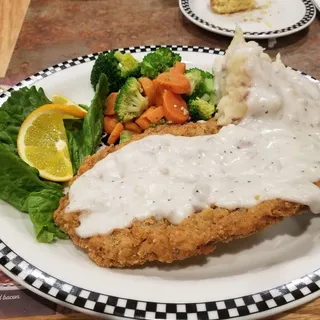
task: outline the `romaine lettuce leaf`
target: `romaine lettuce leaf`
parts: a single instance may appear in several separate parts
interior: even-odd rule
[[[57,238],[65,238],[67,237],[55,224],[53,220],[53,212],[58,207],[60,198],[63,196],[63,190],[60,184],[43,180],[39,178],[38,170],[31,167],[17,156],[17,149],[16,142],[20,127],[28,115],[37,108],[45,104],[51,103],[44,93],[43,89],[32,88],[23,88],[18,91],[13,92],[6,102],[0,107],[0,199],[4,200],[19,210],[28,213],[34,226],[38,241],[48,243]]]
[[[39,107],[45,104],[51,103],[49,99],[46,96],[42,88],[38,89],[37,90],[34,86],[30,88],[21,88],[20,90],[12,92],[10,97],[8,99],[2,106],[0,109],[0,144],[6,145],[5,147],[11,151],[17,153],[16,146],[17,137],[19,132],[20,127],[28,115],[33,111]]]
[[[82,122],[66,120],[65,125],[67,134],[69,151],[73,166],[74,174],[76,174],[85,157],[95,153],[100,143],[103,129],[103,119],[104,101],[109,92],[109,83],[106,75],[102,74],[97,85],[96,91],[87,114]]]
[[[38,241],[47,243],[51,242],[57,238],[64,238],[68,237],[55,225],[53,218],[53,213],[59,205],[59,199],[64,196],[62,184],[41,180],[37,169],[31,167],[9,150],[0,144],[0,199],[4,200],[19,210],[23,212],[29,213],[31,221],[33,223]]]
[[[57,227],[53,219],[53,213],[59,205],[60,198],[63,196],[63,192],[49,189],[43,189],[38,192],[34,192],[30,193],[27,199],[26,203],[28,210],[29,215],[32,222],[34,226],[35,231],[37,240],[40,242],[49,243],[56,239],[54,238],[66,239],[69,237]]]

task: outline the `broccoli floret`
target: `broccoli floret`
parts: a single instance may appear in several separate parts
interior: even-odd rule
[[[188,107],[189,109],[190,116],[192,121],[204,120],[208,120],[211,119],[216,110],[215,106],[214,104],[207,101],[199,98],[195,98],[194,100],[189,101]]]
[[[207,72],[205,72],[205,79],[203,85],[203,87],[206,92],[207,93],[215,99],[215,94],[214,81],[214,77],[211,73]]]
[[[186,70],[185,75],[188,79],[190,83],[191,87],[191,89],[189,93],[186,95],[190,96],[196,91],[197,91],[199,87],[203,82],[205,78],[205,72],[202,70],[197,68],[194,68]]]
[[[119,51],[115,52],[114,56],[120,64],[119,68],[121,72],[121,76],[125,78],[132,77],[139,77],[140,75],[140,63],[129,53],[124,53],[124,54]]]
[[[216,111],[215,102],[216,102],[214,86],[214,79],[212,75],[208,72],[203,72],[204,77],[198,86],[189,98],[188,102],[188,106],[190,115],[192,121],[205,120],[209,120],[213,115]]]
[[[214,79],[213,75],[208,72],[205,72],[205,78],[201,85],[199,87],[198,91],[196,92],[192,95],[192,99],[195,99],[193,98],[198,97],[212,104],[214,104],[216,103],[216,99],[214,85]]]
[[[120,52],[116,52],[112,51],[108,53],[103,53],[99,55],[92,69],[91,74],[91,83],[94,89],[95,89],[101,74],[103,73],[106,74],[109,80],[110,87],[110,91],[114,92],[118,91],[125,82],[128,77],[132,76],[136,77],[140,76],[140,64],[132,55],[128,53],[123,54]]]
[[[186,70],[185,75],[189,79],[191,86],[191,91],[184,97],[188,101],[192,101],[199,98],[208,102],[212,104],[215,104],[214,78],[212,74],[197,68]]]
[[[119,144],[120,142],[120,144],[124,143],[128,141],[132,138],[133,134],[129,131],[125,130],[121,133],[120,138]]]
[[[101,74],[106,74],[109,80],[110,90],[111,92],[116,91],[122,86],[125,80],[121,76],[120,71],[118,67],[119,64],[117,60],[114,56],[114,52],[104,54],[100,54],[95,62],[91,72],[91,83],[94,89],[95,89]]]
[[[115,106],[115,110],[118,120],[122,122],[126,122],[140,116],[143,112],[148,106],[148,99],[142,96],[141,92],[143,91],[140,84],[136,78],[131,77],[126,80],[126,82],[121,88],[117,96]]]
[[[146,55],[141,63],[141,73],[142,75],[151,79],[155,79],[160,73],[168,71],[170,67],[174,66],[175,62],[181,61],[181,57],[179,54],[175,53],[168,48],[162,47],[153,52]]]

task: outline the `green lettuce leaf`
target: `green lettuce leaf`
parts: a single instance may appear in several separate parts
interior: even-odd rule
[[[89,107],[87,105],[83,104],[79,104],[79,106],[87,111],[89,110]]]
[[[31,167],[9,150],[0,144],[0,198],[19,210],[23,212],[29,213],[30,217],[35,229],[37,241],[49,243],[58,238],[64,239],[68,237],[55,225],[53,218],[53,212],[58,208],[60,199],[63,195],[63,188],[60,184],[43,180],[39,178],[39,174],[37,169]]]
[[[23,212],[29,213],[30,217],[35,229],[37,241],[49,243],[58,238],[64,239],[68,237],[55,225],[53,218],[53,212],[58,208],[60,199],[63,195],[63,188],[60,184],[43,180],[39,178],[39,173],[37,169],[31,167],[4,146],[0,145],[0,198],[19,210]]]
[[[4,200],[19,210],[28,213],[33,224],[38,241],[49,243],[58,238],[64,238],[68,237],[55,224],[53,218],[53,213],[59,205],[59,201],[63,194],[63,187],[57,183],[42,180],[39,176],[38,170],[31,167],[17,156],[17,149],[16,142],[20,127],[28,115],[37,108],[45,104],[51,103],[44,93],[43,89],[32,88],[23,88],[18,91],[13,92],[6,102],[0,107],[0,199]]]
[[[52,213],[56,210],[59,205],[60,198],[63,196],[63,192],[49,189],[44,189],[38,192],[33,192],[28,196],[27,201],[28,212],[31,220],[34,226],[35,231],[38,242],[51,243],[56,238],[66,239],[69,237],[59,229],[54,222]]]
[[[109,83],[106,75],[102,74],[97,85],[95,95],[88,110],[88,112],[83,121],[74,121],[66,120],[65,124],[68,141],[69,152],[73,166],[74,174],[76,174],[85,157],[96,152],[96,150],[100,143],[103,130],[103,119],[104,101],[109,92]]]
[[[2,106],[0,109],[0,144],[3,145],[10,151],[17,153],[16,147],[16,143],[19,130],[22,123],[30,113],[39,107],[45,104],[51,103],[44,93],[43,89],[36,89],[34,86],[30,88],[22,88],[18,91],[14,91],[8,99]]]

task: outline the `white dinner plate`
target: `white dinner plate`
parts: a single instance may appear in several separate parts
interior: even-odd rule
[[[199,26],[207,30],[220,34],[233,37],[236,25],[238,25],[242,28],[245,38],[250,39],[264,39],[282,37],[299,31],[310,25],[316,16],[316,11],[314,6],[312,0],[257,0],[257,9],[250,11],[237,13],[226,15],[217,14],[212,11],[210,4],[210,0],[179,0],[180,9],[187,19]]]
[[[40,244],[35,239],[32,225],[27,215],[16,210],[5,202],[0,202],[0,269],[23,286],[44,297],[57,303],[82,312],[109,318],[170,319],[188,320],[197,319],[237,319],[243,317],[247,319],[256,319],[272,315],[298,306],[320,296],[320,217],[310,213],[290,218],[264,232],[245,239],[218,246],[217,250],[212,254],[166,265],[162,264],[149,264],[143,267],[128,269],[113,269],[101,268],[94,264],[82,250],[78,249],[68,240],[60,240],[53,244]],[[13,91],[25,86],[43,87],[48,97],[55,92],[64,95],[76,102],[88,104],[93,96],[93,91],[90,84],[90,72],[97,53],[67,61],[46,69],[23,81],[0,96],[0,106]],[[195,66],[211,71],[214,58],[225,53],[221,50],[199,47],[171,46],[172,49],[179,52],[189,68]],[[155,50],[156,45],[122,49],[140,59],[148,52]],[[308,76],[311,82],[315,80]]]
[[[320,11],[320,0],[313,0],[314,4],[319,11]]]

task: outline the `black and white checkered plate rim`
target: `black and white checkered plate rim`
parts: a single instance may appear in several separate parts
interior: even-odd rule
[[[141,301],[108,295],[104,293],[94,292],[63,281],[48,274],[25,260],[9,247],[0,238],[0,266],[3,271],[23,285],[43,296],[81,311],[95,314],[127,318],[151,319],[186,320],[214,320],[231,319],[237,317],[258,316],[263,313],[278,308],[289,308],[291,303],[320,294],[320,269],[288,283],[272,289],[250,295],[217,301],[206,301],[199,303],[161,303],[146,301]],[[26,86],[31,86],[36,82],[53,74],[80,64],[96,60],[99,53],[95,53],[69,60],[48,68],[22,81],[1,95],[0,99],[9,96],[14,91]],[[224,50],[206,47],[190,46],[163,46],[179,52],[194,52],[219,55],[224,55]],[[152,46],[146,46],[132,47],[119,49],[120,51],[134,53],[153,51],[162,46],[156,45]],[[317,80],[299,71],[297,71],[310,79]]]
[[[267,38],[278,37],[284,35],[290,34],[296,31],[300,30],[304,27],[308,25],[312,22],[316,15],[316,9],[313,4],[312,0],[301,0],[305,6],[305,14],[301,20],[296,23],[285,28],[264,32],[244,32],[244,36],[249,38]],[[206,29],[222,34],[234,35],[234,30],[229,29],[220,27],[202,19],[193,12],[190,6],[190,0],[180,0],[180,7],[184,14],[187,16],[198,25],[202,26]]]
[[[288,283],[272,289],[254,294],[225,300],[215,301],[207,301],[199,303],[161,303],[128,299],[121,297],[117,297],[87,290],[58,279],[37,268],[25,260],[9,248],[4,242],[0,240],[0,264],[7,274],[14,276],[16,280],[28,286],[34,291],[42,295],[55,300],[71,307],[75,307],[79,310],[96,313],[102,315],[109,315],[126,318],[151,319],[188,320],[231,319],[237,317],[243,317],[254,315],[284,306],[316,293],[320,292],[320,269]]]
[[[98,52],[75,58],[62,62],[38,72],[23,80],[2,93],[0,92],[0,99],[10,96],[13,91],[17,91],[23,87],[30,86],[34,84],[40,80],[60,71],[67,69],[74,66],[96,60],[98,56],[101,52]],[[163,47],[167,47],[174,51],[181,52],[194,52],[211,54],[218,55],[224,55],[226,51],[218,48],[203,47],[199,46],[175,45],[150,45],[148,46],[139,46],[123,48],[116,49],[122,52],[135,53],[146,53],[154,51],[158,48]],[[316,80],[316,79],[300,71],[295,70],[311,79]]]

